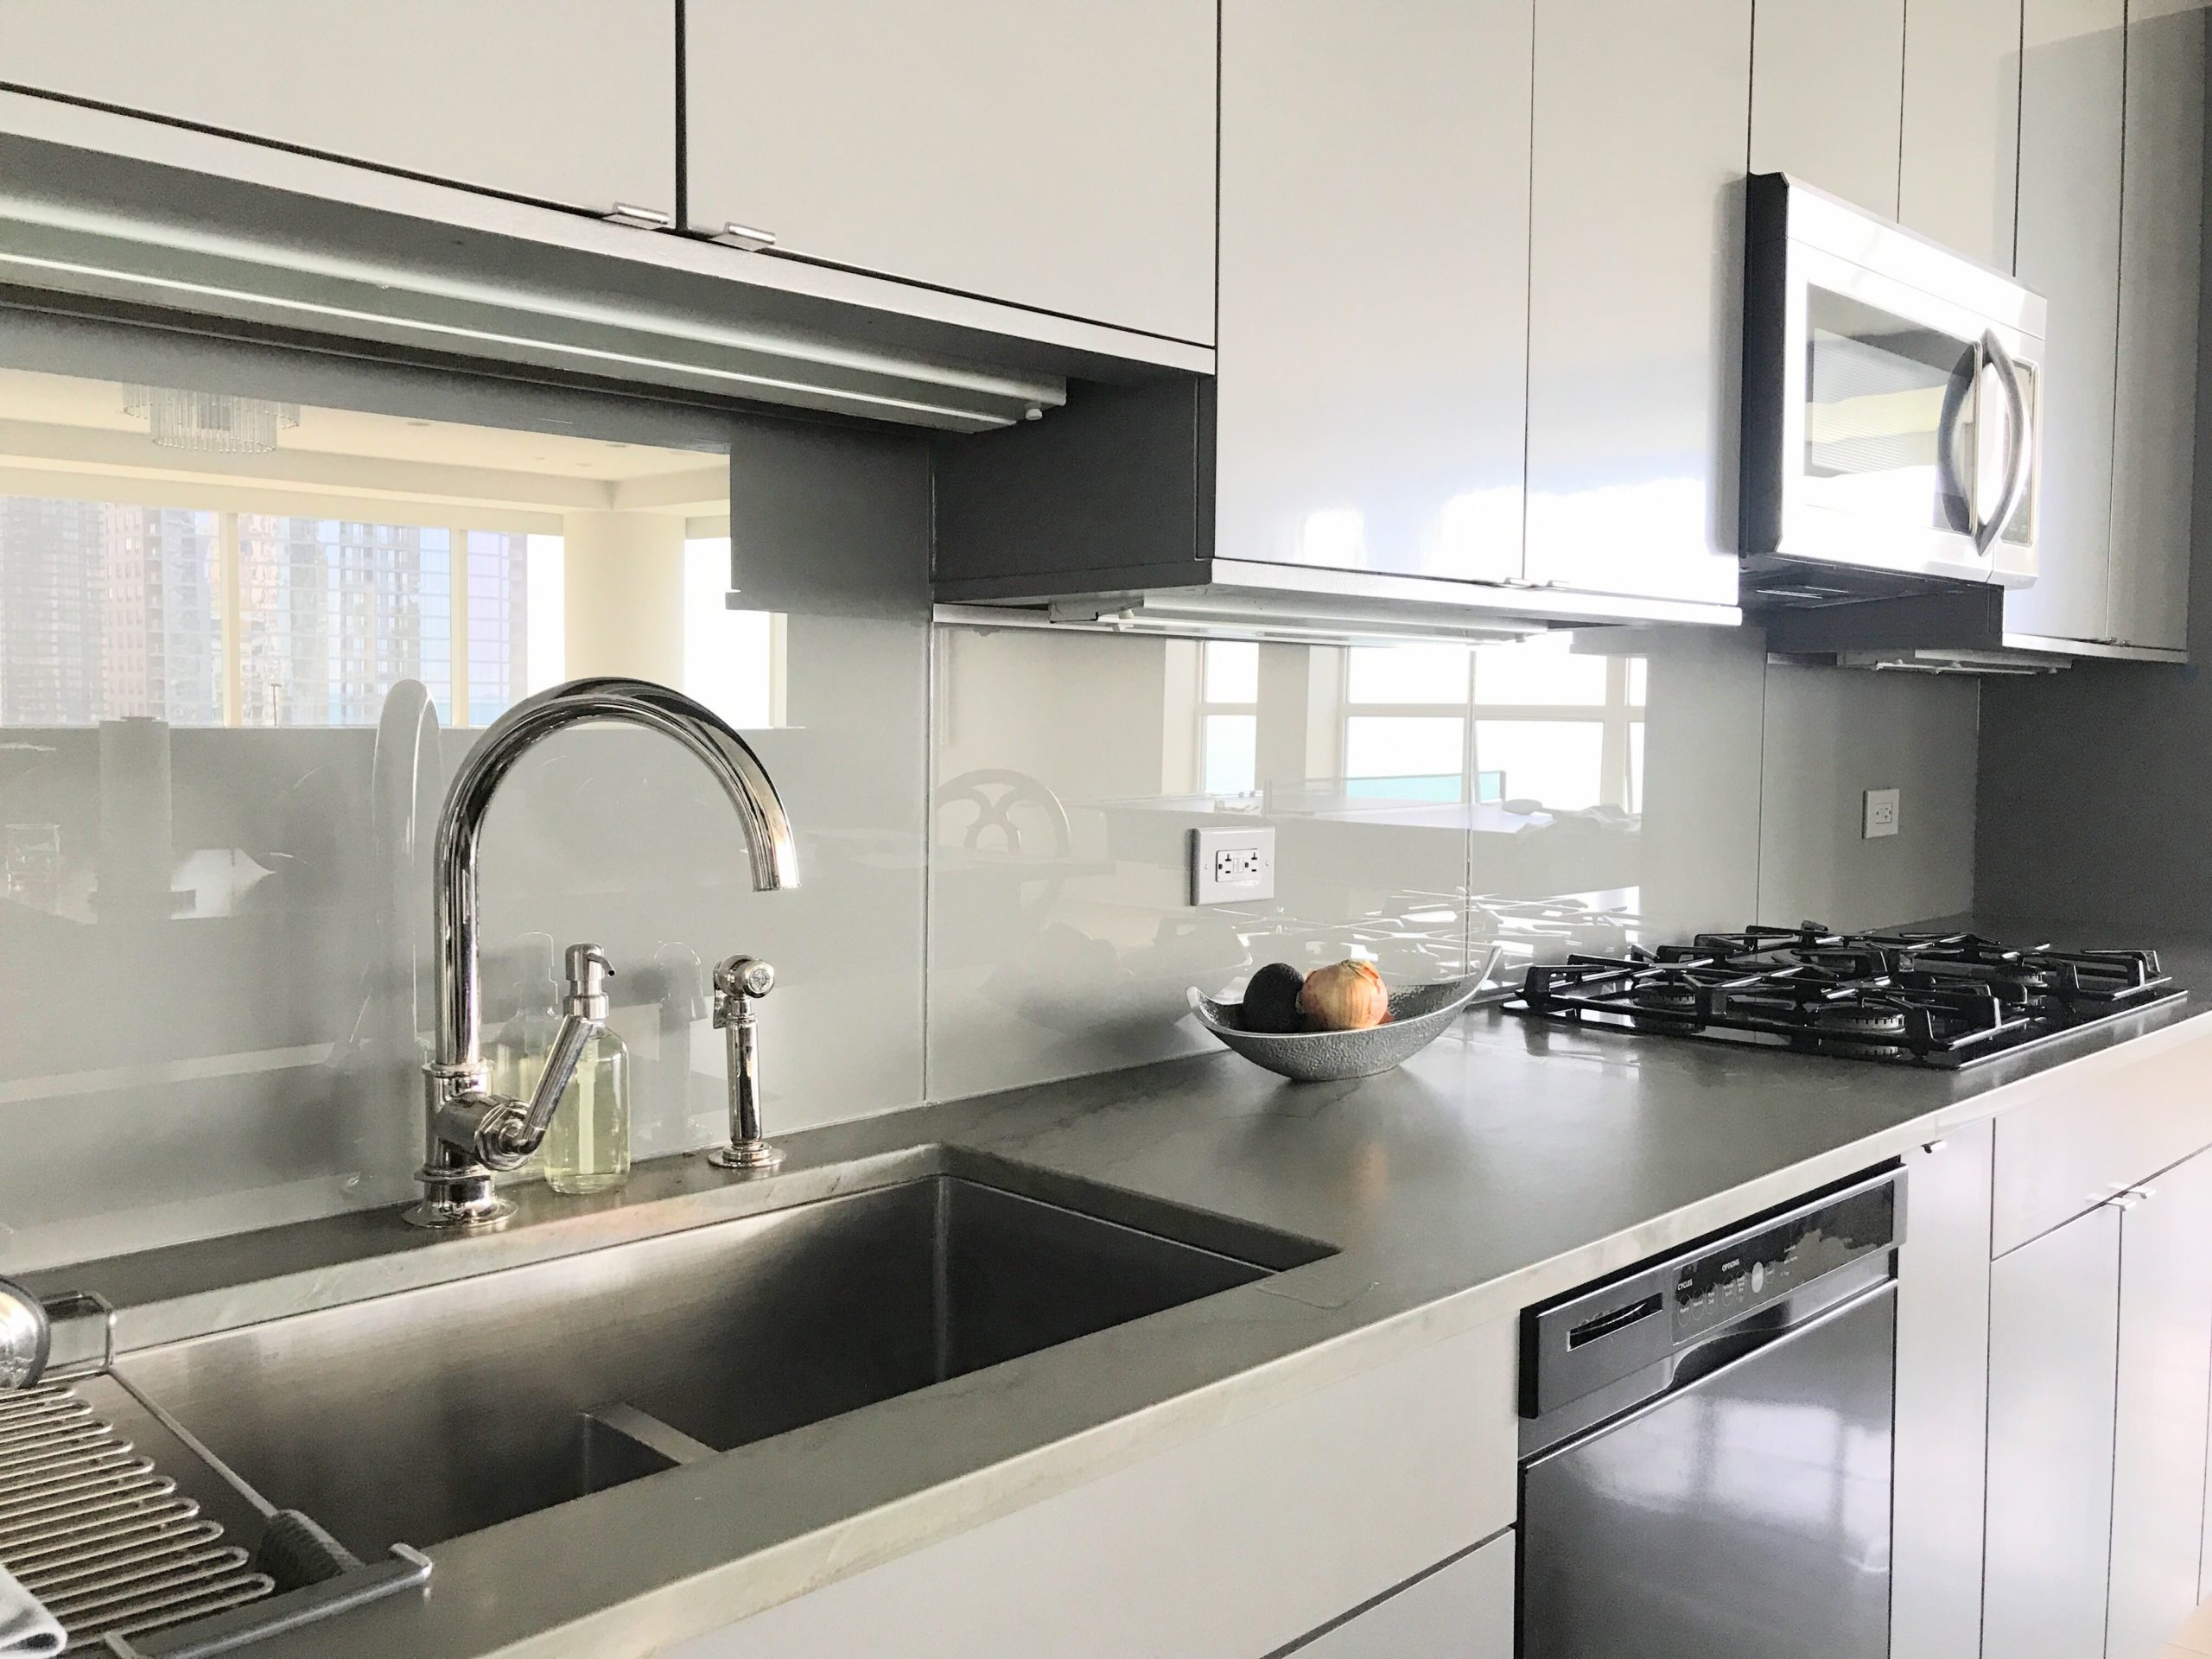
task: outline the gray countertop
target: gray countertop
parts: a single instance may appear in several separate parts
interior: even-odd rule
[[[693,1157],[645,1166],[626,1194],[580,1204],[533,1197],[517,1227],[481,1239],[426,1241],[378,1211],[41,1275],[41,1289],[96,1288],[117,1302],[125,1348],[826,1195],[862,1170],[920,1169],[931,1145],[963,1148],[1327,1242],[1337,1253],[1310,1265],[702,1462],[434,1547],[433,1592],[374,1606],[254,1649],[272,1656],[545,1654],[641,1649],[711,1628],[1128,1464],[1215,1425],[1385,1361],[1891,1157],[2007,1103],[2006,1089],[2114,1044],[2207,1014],[2199,998],[1958,1073],[1686,1040],[1577,1032],[1482,1009],[1397,1072],[1349,1084],[1293,1086],[1224,1053],[915,1109],[791,1137],[786,1170],[772,1182],[733,1185]],[[2182,982],[2212,988],[2212,945],[2170,947],[2166,965]]]

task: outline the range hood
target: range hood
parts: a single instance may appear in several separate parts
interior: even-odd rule
[[[1761,614],[1770,656],[1825,665],[1931,673],[2006,676],[2055,672],[2070,666],[2075,656],[2100,654],[2093,645],[2005,631],[2002,588],[1967,588],[1948,592],[1773,611]]]

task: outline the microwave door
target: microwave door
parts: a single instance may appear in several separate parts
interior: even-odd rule
[[[1815,512],[1856,522],[1966,538],[1972,537],[1976,383],[1981,362],[1980,342],[1916,322],[1844,293],[1814,285],[1807,291],[1806,397],[1801,500]]]

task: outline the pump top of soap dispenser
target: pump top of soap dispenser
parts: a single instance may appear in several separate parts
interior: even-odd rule
[[[604,1023],[608,1018],[611,1003],[606,982],[615,973],[608,958],[597,944],[572,944],[567,950],[568,995],[564,1012]]]

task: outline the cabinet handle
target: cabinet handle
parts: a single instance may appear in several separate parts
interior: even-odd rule
[[[711,240],[747,251],[760,251],[773,246],[778,240],[774,232],[729,220]]]
[[[601,216],[607,222],[640,229],[664,230],[672,228],[673,214],[657,209],[619,202]]]

